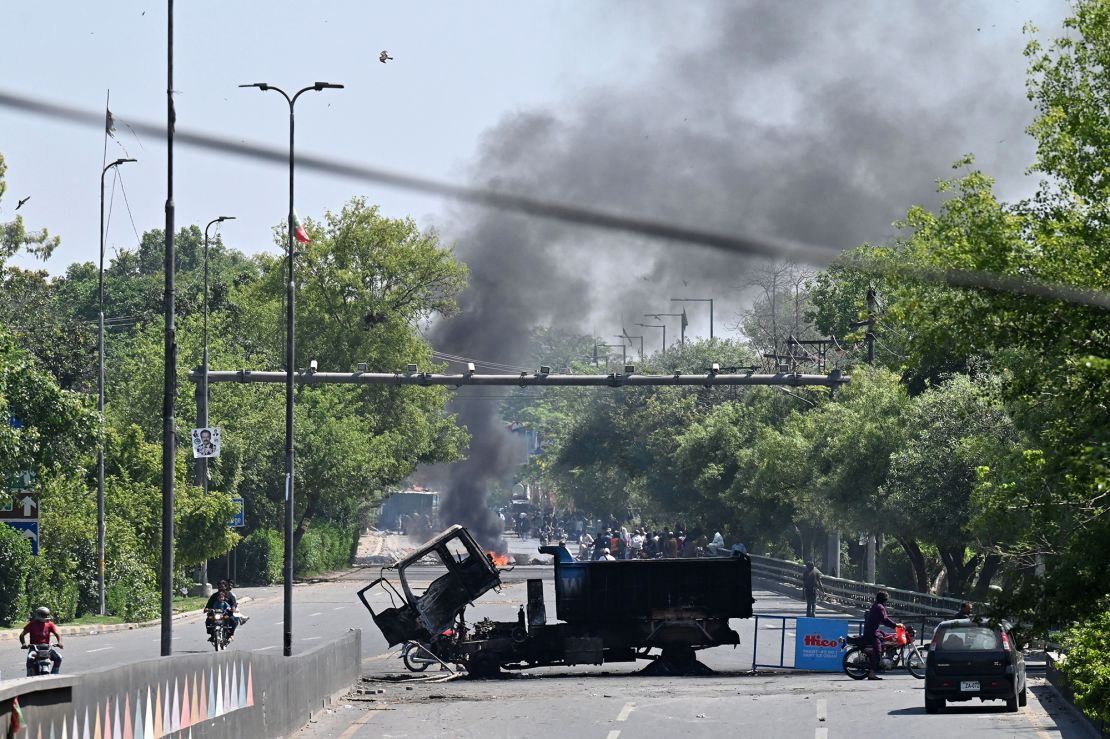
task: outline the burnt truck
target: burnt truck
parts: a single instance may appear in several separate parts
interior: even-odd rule
[[[729,619],[752,617],[751,561],[746,554],[717,558],[577,562],[562,545],[539,547],[540,552],[554,556],[555,622],[548,622],[543,579],[527,579],[527,601],[520,605],[516,620],[501,622],[487,618],[469,625],[464,610],[487,591],[501,589],[501,570],[464,527],[455,525],[435,537],[404,559],[382,568],[379,577],[357,593],[390,646],[415,647],[430,660],[462,666],[471,676],[484,677],[506,670],[562,665],[584,665],[651,660],[645,671],[666,674],[685,674],[709,671],[696,658],[696,650],[740,643],[737,633],[729,627]],[[427,563],[447,568],[421,590],[409,570]],[[379,588],[387,594],[391,605],[375,612],[366,594]]]

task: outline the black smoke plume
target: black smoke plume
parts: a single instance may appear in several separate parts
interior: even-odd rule
[[[935,0],[797,3],[750,0],[746,2],[668,3],[619,2],[606,5],[608,23],[630,22],[645,30],[643,44],[660,52],[652,69],[634,71],[637,82],[587,91],[554,107],[511,114],[485,136],[472,172],[479,185],[717,229],[776,236],[840,248],[892,238],[896,222],[912,204],[936,205],[935,180],[953,176],[950,164],[972,151],[985,171],[999,174],[1012,188],[1031,159],[1032,145],[1022,132],[1033,112],[1025,97],[1020,15],[991,13],[988,6]],[[473,274],[460,315],[435,327],[430,340],[438,350],[510,364],[525,364],[528,329],[541,323],[609,337],[620,332],[619,314],[644,323],[643,313],[677,311],[670,297],[715,297],[718,335],[734,322],[750,261],[694,248],[623,238],[482,209],[462,209],[443,230]],[[508,437],[492,403],[462,402],[455,407],[474,437],[468,461],[453,467],[447,503],[460,521],[490,535],[497,527],[482,505],[489,482],[513,475],[513,456],[501,450]],[[690,305],[691,332],[708,335],[705,313]],[[605,52],[575,48],[573,54]]]

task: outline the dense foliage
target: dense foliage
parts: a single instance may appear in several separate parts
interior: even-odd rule
[[[32,471],[40,501],[41,555],[31,561],[4,525],[3,559],[4,624],[24,618],[31,605],[48,605],[61,623],[98,609],[96,534],[96,451],[102,442],[106,453],[106,599],[109,612],[133,621],[157,616],[161,542],[161,411],[163,378],[162,231],[148,231],[134,250],[122,249],[106,267],[107,401],[103,431],[95,413],[98,270],[93,263],[72,264],[61,278],[5,264],[5,258],[21,250],[46,258],[51,242],[45,233],[27,233],[18,220],[5,226],[0,269],[0,418],[18,420],[0,425],[0,476]],[[418,331],[432,316],[450,314],[467,273],[432,232],[421,232],[411,220],[386,219],[359,198],[319,222],[306,222],[313,241],[300,257],[298,367],[315,358],[323,369],[350,370],[357,361],[391,369],[416,360],[430,366],[430,350]],[[332,388],[300,390],[297,399],[297,451],[296,572],[306,574],[345,566],[350,560],[366,510],[421,463],[455,459],[467,436],[444,411],[448,391],[442,388]],[[284,400],[281,386],[211,386],[209,422],[223,430],[223,451],[209,466],[209,494],[204,496],[190,450],[181,443],[175,471],[176,588],[187,584],[202,561],[213,560],[212,577],[225,575],[227,556],[241,536],[227,527],[233,495],[245,498],[248,523],[243,557],[231,557],[245,582],[271,583],[281,578],[284,462]],[[209,346],[213,368],[280,368],[283,364],[283,261],[275,256],[249,258],[225,246],[218,233],[209,243]],[[198,226],[188,226],[177,234],[179,377],[202,364],[204,236]],[[182,382],[178,398],[178,439],[189,440],[195,396],[193,383]]]
[[[1067,627],[1068,671],[1087,710],[1107,716],[1106,575],[1110,562],[1110,313],[1073,295],[1110,295],[1110,0],[1077,0],[1064,38],[1027,45],[1037,192],[1025,201],[1004,202],[970,155],[957,162],[935,210],[910,204],[894,238],[860,246],[820,273],[779,262],[749,271],[750,306],[736,318],[737,340],[692,341],[645,358],[638,371],[706,373],[715,361],[725,368],[845,369],[853,381],[832,398],[824,388],[627,388],[593,394],[566,388],[521,389],[503,402],[503,419],[537,431],[542,447],[518,475],[559,507],[656,526],[718,531],[760,553],[840,562],[849,576],[863,576],[865,535],[880,539],[878,579],[889,584],[974,598],[1034,634]],[[90,611],[95,593],[95,451],[102,442],[108,455],[108,603],[130,619],[148,616],[156,588],[162,379],[161,232],[154,230],[112,260],[107,272],[108,404],[103,430],[93,407],[97,267],[74,263],[61,278],[3,264],[18,250],[47,257],[57,242],[45,232],[28,232],[19,217],[0,226],[0,417],[20,420],[0,427],[0,475],[34,471],[43,504],[42,556],[31,562],[17,537],[0,535],[0,620],[14,620],[30,603],[47,603],[63,618]],[[411,362],[434,367],[420,328],[453,312],[468,273],[436,236],[408,219],[389,219],[359,198],[305,225],[313,241],[300,251],[297,368],[316,358],[321,370],[351,370],[358,361],[386,371]],[[445,410],[445,387],[343,387],[298,390],[295,558],[299,571],[322,570],[348,560],[367,509],[422,463],[457,460],[468,437]],[[210,465],[209,496],[203,496],[185,449],[178,458],[178,574],[229,551],[239,538],[225,527],[232,494],[246,499],[248,524],[239,559],[243,579],[267,584],[282,576],[283,388],[228,384],[211,388],[210,419],[223,430],[224,454]],[[216,237],[210,246],[209,344],[213,367],[275,369],[283,367],[283,262],[279,254],[247,258]],[[201,364],[203,233],[193,225],[178,234],[179,375]],[[531,365],[604,372],[586,363],[595,339],[535,326]],[[861,318],[874,319],[874,362],[867,363]],[[835,338],[820,354],[789,339]],[[178,408],[193,408],[192,384],[183,382]],[[182,413],[177,428],[183,440],[193,423]]]

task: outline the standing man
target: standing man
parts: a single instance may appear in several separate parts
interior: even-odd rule
[[[958,619],[969,619],[972,617],[973,609],[972,603],[968,601],[963,601],[953,618]]]
[[[865,616],[863,635],[865,646],[871,650],[869,680],[881,680],[877,673],[882,653],[881,641],[878,632],[879,627],[884,625],[896,628],[901,625],[892,620],[889,616],[885,604],[889,597],[887,591],[877,591],[875,601]]]
[[[806,616],[810,618],[815,617],[815,609],[819,590],[822,597],[824,596],[822,580],[822,574],[815,566],[814,561],[807,561],[805,564],[805,570],[802,577],[804,595],[806,603]]]

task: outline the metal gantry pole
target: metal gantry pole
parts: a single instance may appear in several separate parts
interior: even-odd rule
[[[536,373],[482,375],[476,374],[445,374],[418,372],[368,373],[297,372],[294,378],[297,385],[318,386],[335,384],[358,385],[402,385],[459,387],[466,386],[613,387],[682,386],[712,387],[717,386],[736,386],[837,387],[849,383],[851,378],[836,369],[826,375],[789,372],[762,374],[744,372],[728,373],[715,372],[686,374],[682,373],[655,375],[617,372],[587,375]],[[287,382],[286,372],[239,370],[235,371],[209,371],[208,383],[275,384]],[[189,378],[198,383],[202,374],[196,371]]]
[[[104,273],[105,261],[104,182],[107,171],[124,163],[137,161],[130,158],[121,158],[103,167],[100,182],[100,224],[99,247],[98,312],[98,406],[100,439],[98,447],[97,470],[98,487],[97,504],[98,613],[106,616],[105,573],[106,520],[105,479],[105,437],[106,433],[105,412],[105,288]]]

